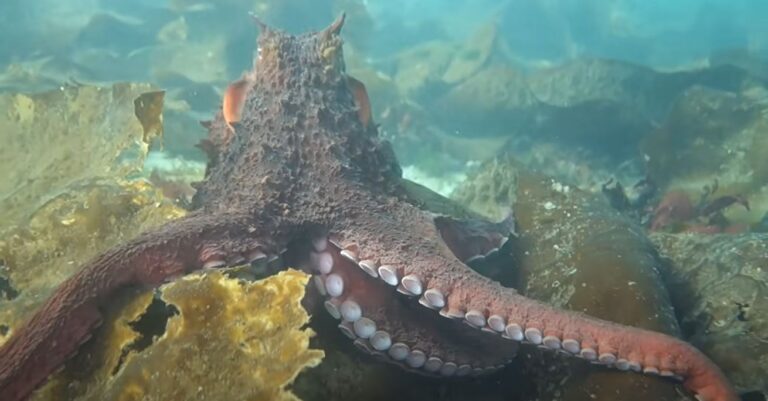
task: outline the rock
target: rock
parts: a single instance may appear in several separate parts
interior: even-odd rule
[[[455,54],[448,67],[443,75],[442,80],[448,84],[455,84],[463,81],[469,78],[488,65],[496,63],[508,62],[511,58],[509,51],[506,47],[504,41],[498,36],[498,30],[497,21],[492,21],[482,26],[472,37],[465,42],[459,51]]]
[[[665,110],[671,100],[662,98],[654,86],[658,73],[649,68],[624,62],[602,59],[579,58],[555,67],[538,70],[530,76],[529,83],[531,90],[539,100],[551,105],[565,108],[591,102],[615,103],[632,110],[646,119],[653,118]]]
[[[529,138],[534,141],[549,141],[599,152],[623,161],[636,155],[638,144],[667,114],[675,101],[683,91],[695,85],[700,85],[729,91],[756,81],[743,70],[728,66],[682,72],[664,73],[642,66],[611,60],[583,58],[570,61],[556,67],[542,69],[526,74],[503,57],[497,56],[491,61],[485,62],[479,70],[449,89],[429,108],[433,110],[435,120],[445,131],[474,137],[501,135],[513,138]],[[499,55],[504,51],[498,50],[490,54]]]
[[[768,152],[768,96],[768,90],[759,86],[739,92],[730,92],[697,86],[686,90],[675,103],[663,124],[643,141],[642,150],[647,156],[649,177],[663,188],[684,190],[691,194],[693,199],[698,199],[702,188],[717,180],[719,189],[717,195],[742,195],[749,201],[752,210],[748,211],[743,208],[731,208],[726,215],[732,222],[750,224],[759,221],[768,206],[768,160],[765,156]]]
[[[751,80],[744,70],[731,67],[721,67],[687,71],[665,73],[635,64],[605,59],[580,58],[552,68],[543,69],[531,74],[527,82],[531,90],[540,101],[556,108],[542,126],[536,136],[555,137],[569,143],[591,148],[598,148],[604,153],[622,153],[634,155],[639,142],[649,133],[653,131],[655,125],[666,117],[671,107],[683,91],[695,85],[731,90]]]
[[[768,80],[768,60],[762,58],[757,54],[746,49],[726,49],[719,51],[713,52],[710,56],[708,61],[710,66],[735,66],[746,71],[751,75],[756,77],[764,81]]]
[[[743,392],[761,392],[764,400],[768,395],[768,310],[768,234],[714,235],[653,233],[650,238],[658,248],[665,261],[662,272],[685,336],[721,366],[736,387]]]
[[[536,118],[545,112],[546,107],[542,105],[528,86],[525,76],[519,71],[506,65],[496,64],[486,68],[454,87],[433,105],[435,121],[448,132],[463,136],[473,136],[500,135],[525,132],[536,123]]]
[[[428,96],[435,90],[434,86],[441,86],[442,77],[449,66],[457,49],[455,45],[448,42],[435,40],[429,41],[404,51],[395,57],[395,72],[393,76],[397,86],[402,96],[408,98],[418,98]]]

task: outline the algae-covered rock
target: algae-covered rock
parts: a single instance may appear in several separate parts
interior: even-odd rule
[[[496,61],[503,62],[507,61],[510,56],[503,40],[499,37],[498,30],[497,21],[494,20],[484,25],[471,37],[467,40],[459,51],[454,56],[442,77],[444,82],[454,84],[462,81],[472,76],[485,66]]]
[[[528,87],[525,76],[518,70],[503,64],[494,64],[484,69],[453,88],[435,103],[436,121],[448,131],[475,136],[487,133],[501,134],[521,131],[525,127],[531,126],[542,106]]]
[[[136,319],[136,305],[147,304],[148,296],[140,297],[106,323],[109,329],[113,323],[122,329],[110,329],[87,351],[94,355],[84,365],[82,356],[74,360],[58,378],[46,386],[36,397],[37,401],[64,399],[79,400],[164,401],[200,399],[264,401],[271,400],[299,400],[286,388],[305,367],[316,366],[324,356],[322,351],[309,349],[309,340],[314,332],[304,328],[310,317],[300,305],[309,276],[296,270],[289,270],[257,282],[244,282],[228,278],[219,272],[187,276],[160,289],[160,299],[178,310],[178,315],[169,318],[163,335],[146,348],[139,351],[132,350],[124,340],[131,321]],[[106,350],[93,349],[99,346],[109,346]]]
[[[123,177],[140,169],[150,141],[162,133],[162,113],[163,93],[145,84],[116,84],[111,87],[69,86],[57,90],[36,94],[0,94],[0,136],[0,171],[4,171],[0,184],[0,221],[7,225],[24,220],[37,208],[70,185],[84,179],[109,176]]]
[[[644,235],[644,230],[611,208],[604,199],[539,175],[521,172],[517,182],[517,201],[514,209],[521,235],[515,252],[521,275],[520,289],[528,296],[568,309],[582,312],[611,321],[675,335],[680,334],[666,290],[657,269],[659,263],[652,245]],[[617,397],[623,401],[670,400],[683,400],[673,383],[646,376],[628,375],[624,372],[600,370],[583,362],[570,359],[560,362],[570,367],[564,377],[550,372],[552,358],[542,364],[532,363],[540,369],[537,374],[543,399],[557,399],[573,401],[605,400]]]
[[[740,208],[732,208],[725,214],[733,223],[753,223],[759,221],[768,206],[768,160],[765,156],[768,152],[768,92],[764,87],[755,87],[738,93],[695,87],[686,91],[680,96],[663,124],[644,141],[642,148],[648,159],[649,176],[664,188],[687,191],[695,199],[699,197],[703,187],[711,185],[714,180],[718,181],[718,195],[740,195],[745,197],[752,207],[750,211]]]
[[[511,158],[498,157],[489,160],[472,173],[471,179],[466,180],[466,184],[456,189],[452,196],[458,203],[477,213],[486,216],[495,221],[499,221],[504,218],[515,203],[517,196],[517,182],[518,170],[511,163]]]
[[[573,146],[597,150],[603,155],[614,155],[619,153],[621,157],[632,157],[636,154],[638,143],[664,119],[679,95],[696,84],[718,90],[735,91],[754,83],[755,79],[741,69],[727,66],[675,72],[663,72],[639,65],[612,60],[588,58],[579,58],[553,67],[540,69],[529,74],[524,83],[541,105],[529,112],[536,115],[533,123],[523,127],[522,132],[539,142],[544,139]],[[477,130],[484,126],[479,123]],[[518,117],[517,121],[526,121]]]
[[[554,106],[569,107],[587,102],[598,101],[621,103],[647,118],[654,115],[655,107],[663,111],[670,102],[669,95],[660,93],[655,84],[660,74],[649,68],[619,61],[601,59],[579,58],[558,66],[539,70],[530,76],[529,83],[531,90],[542,101]]]
[[[724,371],[739,390],[745,392],[758,391],[768,397],[768,234],[718,235],[653,233],[651,237],[665,259],[662,270],[685,335],[712,358]]]
[[[405,97],[415,97],[426,95],[433,84],[441,82],[443,75],[450,64],[457,48],[453,43],[442,41],[430,41],[408,49],[396,56],[396,71],[394,79],[401,94]]]
[[[457,193],[458,200],[484,214],[496,214],[513,206],[519,236],[514,242],[513,256],[517,262],[517,271],[509,272],[520,291],[528,296],[562,308],[573,310],[615,322],[673,334],[680,334],[666,291],[656,269],[658,262],[652,245],[644,235],[643,229],[617,213],[602,199],[569,185],[526,170],[508,156],[501,156],[486,164],[475,177],[470,177],[467,186]],[[526,349],[521,357],[529,372],[534,376],[539,390],[539,400],[629,400],[679,400],[680,396],[672,384],[655,378],[597,369],[582,361],[570,358],[566,359],[533,349]]]

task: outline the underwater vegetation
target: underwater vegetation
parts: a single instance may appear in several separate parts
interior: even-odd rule
[[[299,400],[296,396],[285,389],[304,368],[316,366],[324,356],[322,351],[308,349],[312,330],[304,328],[310,318],[300,303],[310,276],[295,270],[288,270],[259,281],[249,283],[227,277],[220,272],[188,276],[161,288],[155,301],[175,311],[165,322],[150,322],[146,325],[162,324],[163,333],[152,338],[141,338],[151,333],[139,334],[134,328],[147,313],[154,296],[150,290],[139,295],[110,316],[97,341],[89,346],[32,399],[40,401],[65,399],[78,400],[179,400],[202,399],[257,400]],[[144,344],[140,349],[136,349],[140,339]]]
[[[146,84],[117,84],[111,87],[73,86],[36,94],[7,93],[0,96],[0,102],[6,111],[0,119],[0,135],[3,145],[0,150],[3,179],[0,183],[0,258],[3,266],[0,271],[6,296],[0,300],[0,324],[4,329],[0,342],[7,340],[9,333],[60,283],[79,269],[79,265],[100,251],[153,226],[183,215],[184,211],[164,202],[157,192],[145,182],[128,180],[128,176],[139,171],[151,141],[162,133],[162,115],[163,93]]]
[[[51,196],[77,183],[100,177],[121,177],[139,171],[151,141],[162,134],[162,118],[163,92],[145,84],[117,84],[107,87],[81,86],[64,86],[59,89],[35,94],[7,93],[0,95],[0,107],[5,111],[0,118],[0,133],[3,145],[0,149],[0,168],[3,172],[3,179],[0,183],[0,220],[11,224],[24,219]]]

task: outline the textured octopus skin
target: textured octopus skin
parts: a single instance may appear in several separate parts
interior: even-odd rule
[[[340,320],[339,328],[362,350],[413,371],[438,376],[479,375],[499,369],[513,357],[519,343],[527,342],[619,369],[676,378],[702,401],[735,401],[739,398],[720,370],[692,345],[667,335],[615,324],[533,301],[471,270],[466,263],[470,253],[493,253],[504,243],[504,226],[434,217],[409,198],[400,181],[400,169],[388,144],[378,139],[376,126],[363,123],[343,63],[340,33],[344,15],[323,31],[293,36],[261,24],[255,67],[238,123],[223,125],[221,115],[210,125],[211,133],[206,149],[213,162],[195,197],[196,210],[184,218],[144,234],[97,257],[61,285],[43,305],[0,349],[0,398],[7,401],[25,400],[68,360],[89,337],[102,318],[99,309],[117,289],[127,286],[156,286],[191,271],[270,259],[289,248],[309,271],[329,313]]]

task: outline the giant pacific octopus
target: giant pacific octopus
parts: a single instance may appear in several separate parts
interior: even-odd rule
[[[661,376],[660,380],[678,380],[702,401],[735,401],[739,398],[720,370],[698,350],[686,342],[664,334],[623,326],[550,306],[525,297],[474,271],[467,264],[472,258],[502,249],[512,229],[510,219],[496,223],[434,215],[407,194],[391,147],[378,136],[363,85],[346,74],[340,33],[344,20],[343,15],[322,31],[294,36],[257,22],[261,31],[253,70],[228,91],[225,110],[210,125],[210,136],[204,147],[212,158],[205,181],[200,184],[194,198],[195,209],[186,216],[99,255],[61,285],[28,321],[18,328],[0,350],[0,393],[5,401],[24,400],[75,353],[101,322],[101,308],[119,288],[130,286],[156,286],[190,272],[279,258],[308,270],[328,313],[340,321],[338,328],[363,351],[414,372],[441,377],[475,376],[495,371],[511,361],[520,343],[530,343],[620,370]]]

